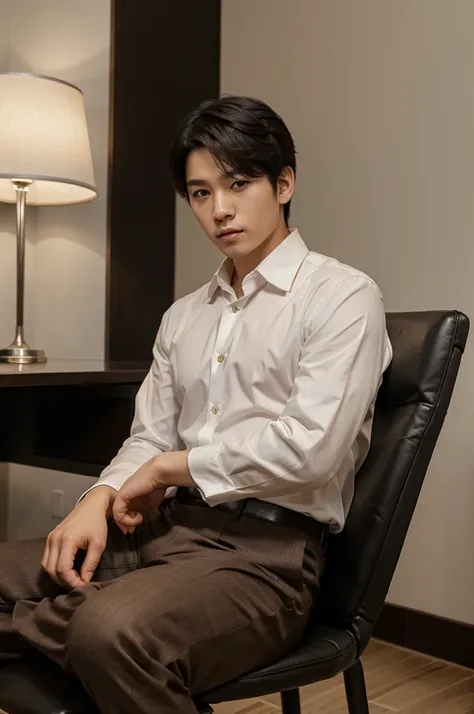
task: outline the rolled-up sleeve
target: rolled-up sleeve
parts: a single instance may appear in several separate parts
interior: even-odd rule
[[[293,388],[286,405],[277,419],[268,422],[264,428],[241,439],[196,447],[190,451],[188,461],[191,475],[208,503],[212,505],[227,501],[250,497],[269,498],[322,487],[332,479],[352,448],[378,390],[384,369],[390,360],[390,347],[386,333],[385,314],[381,293],[375,283],[366,277],[350,276],[336,284],[321,302],[316,293],[305,310],[301,350]]]
[[[180,410],[173,388],[169,357],[170,341],[170,308],[163,317],[153,349],[153,360],[152,365],[136,396],[134,417],[129,438],[125,442],[115,457],[102,473],[96,484],[92,488],[102,485],[108,485],[118,490],[133,473],[152,457],[164,452],[183,448],[179,438],[177,427]]]

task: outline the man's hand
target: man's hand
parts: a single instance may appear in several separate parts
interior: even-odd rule
[[[107,518],[111,513],[111,508],[117,492],[113,487],[103,485],[93,489],[55,529],[47,537],[46,546],[41,564],[43,568],[57,584],[69,590],[89,583],[96,569],[106,545],[108,525]],[[74,560],[79,548],[87,551],[79,574],[74,568]]]
[[[178,451],[174,452],[166,452],[150,459],[129,478],[118,492],[113,505],[113,518],[123,533],[133,532],[136,526],[142,523],[144,512],[158,508],[163,501],[167,488],[171,486],[184,486],[191,487],[195,486],[188,469],[187,460],[188,451]]]

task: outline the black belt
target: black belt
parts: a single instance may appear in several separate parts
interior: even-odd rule
[[[238,517],[244,515],[264,520],[279,525],[290,527],[306,534],[311,538],[321,542],[326,550],[328,534],[328,526],[317,521],[309,516],[278,505],[254,498],[248,498],[239,500],[222,503],[214,507],[236,513]],[[179,502],[200,505],[209,507],[202,497],[198,489],[179,487],[176,498]]]

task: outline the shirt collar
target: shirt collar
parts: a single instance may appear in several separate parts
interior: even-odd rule
[[[289,291],[299,268],[309,252],[308,248],[296,228],[254,269],[266,280],[281,290]],[[232,262],[231,258],[226,258],[214,274],[209,284],[208,293],[208,300],[210,301],[218,287],[230,286],[232,270]]]

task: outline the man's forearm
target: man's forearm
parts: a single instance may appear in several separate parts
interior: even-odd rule
[[[109,518],[112,516],[112,509],[114,501],[118,491],[114,488],[106,484],[99,484],[93,489],[89,491],[77,505],[85,502],[89,503],[93,501],[97,503],[102,504],[106,513],[106,517]]]
[[[166,452],[156,457],[155,464],[158,482],[164,486],[170,487],[175,486],[187,487],[192,488],[197,486],[193,480],[188,465],[188,450],[180,451]]]

